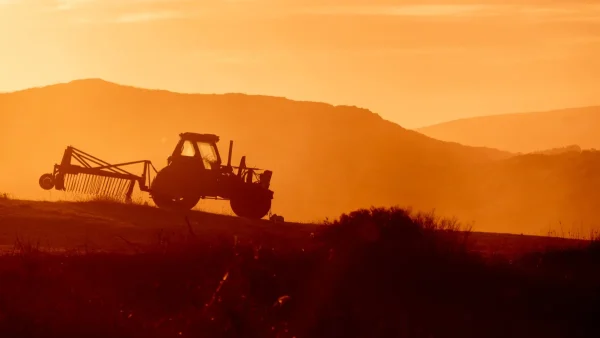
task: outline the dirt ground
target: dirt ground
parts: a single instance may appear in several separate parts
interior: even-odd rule
[[[48,250],[85,250],[119,252],[135,252],[137,247],[154,244],[169,237],[192,233],[196,236],[237,237],[241,239],[277,238],[278,240],[301,246],[310,241],[311,235],[320,225],[295,223],[274,223],[267,220],[253,221],[237,217],[194,211],[183,213],[175,213],[161,210],[153,206],[137,205],[129,205],[107,202],[43,202],[22,200],[0,199],[0,249],[5,252],[13,250],[16,244],[25,244]],[[470,249],[489,257],[496,255],[516,257],[529,252],[566,247],[576,247],[585,245],[587,241],[552,237],[494,233],[471,232],[469,236]]]

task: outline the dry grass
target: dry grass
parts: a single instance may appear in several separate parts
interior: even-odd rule
[[[56,253],[42,251],[35,243],[17,242],[14,251],[0,258],[0,335],[7,337],[297,337],[562,337],[591,337],[598,334],[593,315],[598,296],[598,269],[591,269],[597,260],[594,249],[578,250],[578,255],[539,254],[544,264],[529,256],[517,262],[487,263],[476,254],[468,251],[465,245],[470,233],[456,221],[437,218],[433,213],[413,213],[407,210],[374,208],[352,212],[319,226],[310,237],[285,237],[282,232],[267,236],[255,227],[251,236],[228,236],[214,232],[201,232],[190,222],[178,232],[160,231],[149,245],[129,244],[138,254],[96,253],[84,250]],[[560,273],[574,271],[566,281]],[[118,204],[107,205],[102,208],[119,208]]]
[[[565,227],[562,222],[559,222],[559,227],[556,229],[550,229],[544,234],[548,237],[559,238],[564,238],[582,240],[586,240],[590,241],[595,239],[600,236],[600,230],[594,227],[585,227],[581,226],[577,227],[573,225],[574,226],[569,227]]]

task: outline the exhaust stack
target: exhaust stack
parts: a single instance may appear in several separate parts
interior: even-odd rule
[[[229,150],[228,157],[227,167],[231,167],[232,151],[233,144],[233,140],[230,140]]]

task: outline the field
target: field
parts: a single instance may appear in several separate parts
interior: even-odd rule
[[[149,206],[99,201],[85,202],[38,202],[0,198],[0,326],[1,337],[396,337],[595,337],[599,332],[594,315],[600,296],[600,256],[596,241],[463,231],[458,223],[400,209],[359,210],[323,224],[252,222],[240,218],[195,211],[178,215]]]

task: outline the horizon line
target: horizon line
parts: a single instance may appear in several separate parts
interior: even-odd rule
[[[211,95],[239,95],[251,97],[260,97],[280,99],[296,102],[321,104],[328,105],[332,107],[350,107],[365,110],[380,117],[385,120],[400,125],[399,123],[386,119],[378,113],[368,108],[350,104],[335,104],[323,101],[319,101],[304,99],[296,99],[289,97],[269,94],[265,94],[242,92],[215,92],[211,93],[203,92],[195,92],[177,91],[165,88],[155,88],[128,84],[100,77],[82,77],[69,80],[27,87],[10,91],[0,92],[0,95],[5,94],[10,94],[51,87],[56,86],[72,84],[78,82],[93,81],[100,82],[121,87],[127,87],[140,90],[144,90],[158,92],[164,92],[177,95],[202,95],[206,96]],[[412,128],[401,127],[406,129],[416,131],[446,124],[475,119],[516,115],[543,113],[554,112],[566,110],[595,108],[600,107],[600,103],[596,104],[591,104],[583,106],[574,106],[550,109],[530,111],[522,111],[471,116],[439,122]]]

